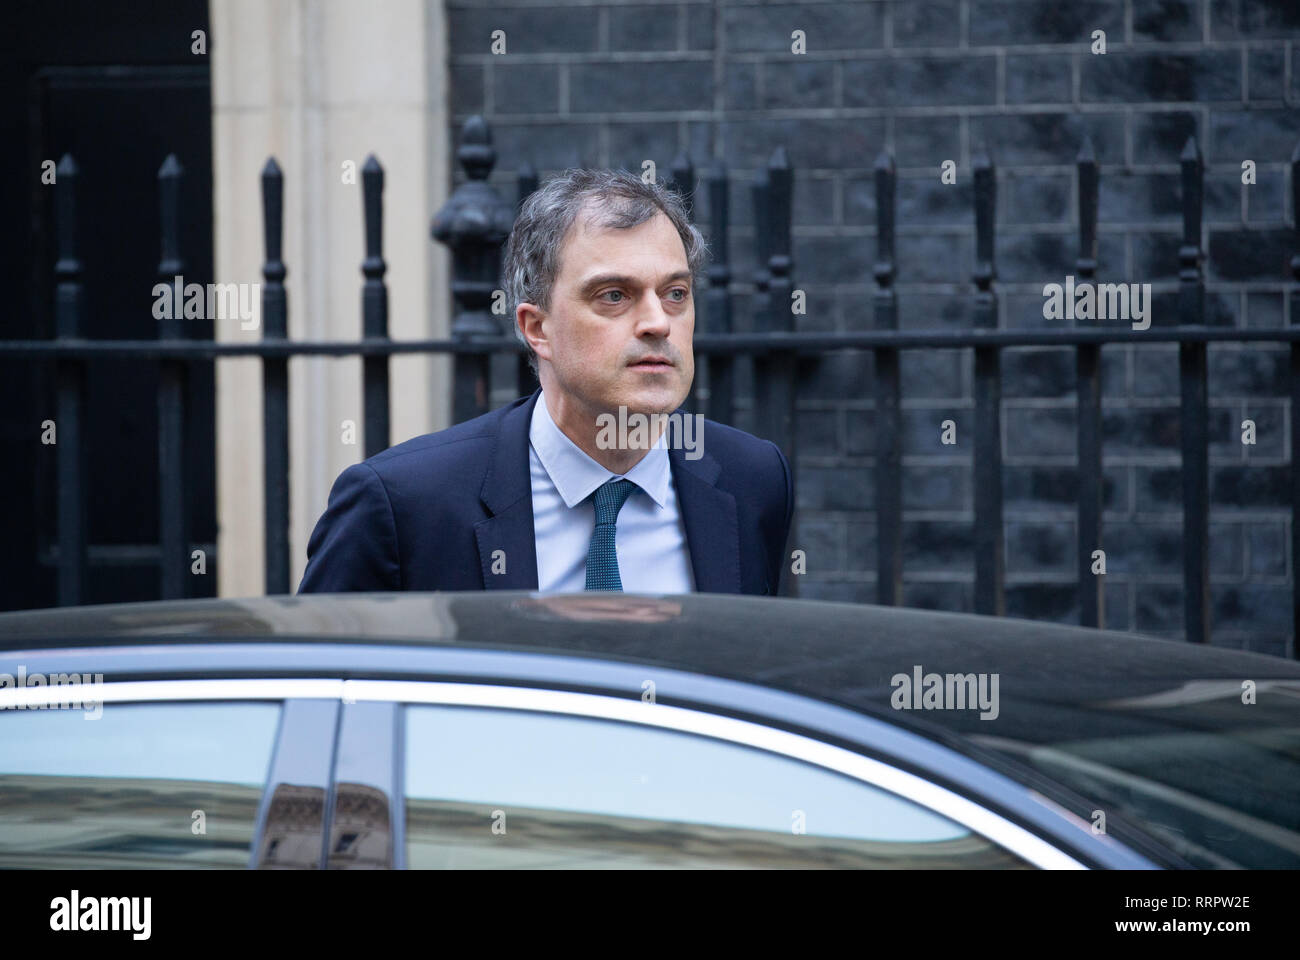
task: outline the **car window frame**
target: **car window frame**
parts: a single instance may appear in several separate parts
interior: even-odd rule
[[[801,734],[692,708],[642,702],[596,694],[515,686],[424,681],[380,681],[350,680],[350,696],[360,700],[400,697],[403,707],[426,705],[478,707],[564,715],[619,722],[686,733],[756,749],[845,776],[914,803],[926,811],[955,822],[1038,869],[1087,869],[1086,865],[1067,852],[981,804],[891,764]]]
[[[351,677],[246,677],[235,679],[214,679],[210,676],[167,679],[127,680],[103,684],[103,702],[155,702],[185,700],[278,700],[286,703],[296,699],[339,701],[342,705],[362,699],[398,702],[457,704],[464,699],[447,696],[451,688],[477,687],[481,691],[496,691],[491,697],[477,701],[484,706],[502,706],[502,697],[518,698],[520,692],[556,696],[587,697],[634,708],[645,708],[637,697],[556,689],[539,676],[533,676],[531,685],[517,685],[499,680],[503,655],[513,661],[517,658],[492,650],[488,661],[497,665],[490,676],[480,672],[473,682],[420,679],[398,680],[358,680],[354,669]],[[1042,830],[1044,816],[1059,822],[1062,813],[1041,797],[1015,784],[1007,783],[1037,800],[1036,822],[1024,819],[1020,810],[1010,810],[1003,804],[991,804],[981,795],[932,775],[933,763],[926,767],[908,766],[898,761],[897,745],[887,751],[850,749],[835,745],[842,742],[860,746],[861,735],[850,740],[801,724],[811,735],[803,738],[828,749],[838,750],[849,757],[890,768],[897,776],[914,778],[939,791],[947,793],[1005,823],[1061,857],[1076,862],[1085,869],[1121,865],[1131,869],[1158,866],[1111,837],[1090,838],[1061,835],[1061,828]],[[763,716],[746,712],[756,720],[738,720],[724,703],[699,700],[688,706],[672,706],[671,710],[684,710],[715,721],[750,723],[777,735],[802,736]],[[796,700],[806,702],[806,709],[822,712],[846,713],[843,708],[818,703],[796,695],[743,685],[753,697],[775,701]],[[937,749],[961,763],[961,756],[891,727],[887,737],[915,739],[927,750]],[[318,742],[333,758],[339,731],[319,731]],[[737,686],[736,682],[693,675],[682,675],[709,688]],[[328,806],[321,833],[322,855],[318,867],[327,864],[326,839],[332,823]],[[18,696],[28,700],[41,697],[41,688],[0,691],[0,695]],[[606,672],[629,666],[582,660],[589,669]],[[404,799],[398,789],[393,824],[404,824]],[[1093,852],[1102,843],[1107,848],[1106,857],[1123,859],[1109,864]],[[458,656],[476,658],[483,651],[463,650],[453,651]],[[854,714],[852,720],[878,726],[880,721]],[[573,660],[532,655],[523,658],[532,661]],[[400,786],[400,765],[395,758],[393,783]],[[923,801],[921,806],[945,816],[945,811]],[[333,793],[334,765],[331,759],[329,793]],[[395,867],[400,854],[404,844],[394,847]],[[674,674],[678,672],[656,668],[656,675]],[[1020,857],[1019,849],[999,844]],[[440,658],[451,651],[436,651]],[[419,672],[427,677],[427,664]],[[968,826],[960,817],[949,817]],[[433,654],[432,649],[419,652]]]
[[[359,784],[380,790],[385,796],[389,823],[389,838],[385,868],[404,869],[406,865],[405,802],[403,780],[405,743],[402,704],[391,700],[353,700],[349,697],[342,700],[338,721],[338,733],[335,739],[325,831],[325,850],[323,864],[325,869],[371,869],[371,865],[349,863],[343,856],[335,856],[335,825],[340,783]],[[367,757],[367,762],[359,762],[344,749],[352,741],[372,743],[380,751]]]
[[[320,784],[327,800],[319,832],[320,857],[310,867],[321,868],[325,865],[325,838],[330,816],[328,800],[332,792],[332,776],[338,729],[337,716],[339,704],[335,697],[317,695],[335,688],[342,681],[326,681],[327,687],[314,680],[222,680],[193,678],[102,683],[97,691],[103,704],[143,705],[226,704],[261,702],[279,703],[280,713],[258,803],[248,861],[249,868],[255,868],[265,832],[275,783],[284,782],[285,761],[294,756],[326,770],[327,778]],[[10,708],[20,704],[29,707],[66,700],[67,694],[63,687],[37,687],[0,689],[0,701]],[[273,685],[249,687],[249,683]]]

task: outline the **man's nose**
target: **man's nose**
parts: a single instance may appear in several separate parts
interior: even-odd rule
[[[658,297],[645,297],[645,302],[639,307],[636,323],[636,332],[638,336],[652,336],[667,337],[671,330],[671,319],[664,306]]]

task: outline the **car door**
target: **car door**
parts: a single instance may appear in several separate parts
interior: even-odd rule
[[[394,771],[367,784],[396,801],[385,809],[394,865],[415,868],[735,868],[754,867],[975,868],[1080,867],[1079,861],[990,810],[891,765],[802,735],[710,712],[585,693],[486,684],[348,681],[348,698],[372,704],[376,724],[387,731],[375,752],[395,751]]]

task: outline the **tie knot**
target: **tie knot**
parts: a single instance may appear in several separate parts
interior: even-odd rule
[[[635,484],[625,479],[620,478],[607,482],[596,489],[593,495],[597,525],[615,523],[618,514],[625,502],[635,488]]]

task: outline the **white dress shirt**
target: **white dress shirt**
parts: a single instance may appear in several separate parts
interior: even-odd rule
[[[585,590],[587,556],[595,524],[595,508],[590,496],[605,481],[618,477],[581,450],[555,425],[542,394],[536,401],[530,425],[530,467],[539,592],[581,592]],[[679,511],[665,436],[661,435],[655,446],[622,477],[637,485],[616,517],[616,548],[621,581],[625,592],[661,594],[693,592],[694,581],[684,524]]]

